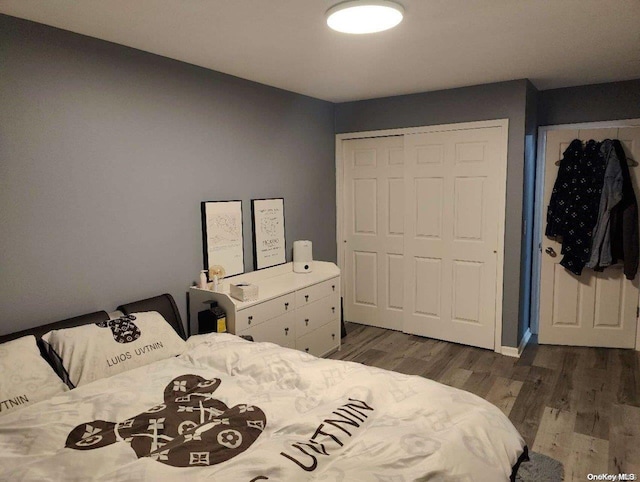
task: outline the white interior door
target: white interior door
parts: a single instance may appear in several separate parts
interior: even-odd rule
[[[343,226],[344,248],[344,316],[346,320],[396,330],[402,330],[403,291],[404,184],[404,159],[403,136],[384,137],[344,140],[343,145],[343,163],[344,175],[343,204],[344,222]]]
[[[497,278],[500,226],[504,221],[504,204],[505,194],[503,133],[500,127],[481,128],[405,135],[405,206],[404,283],[405,287],[403,331],[410,333],[471,345],[493,349],[495,342],[496,304],[498,300]]]
[[[549,344],[603,347],[634,348],[636,335],[636,312],[638,305],[638,280],[630,281],[625,278],[620,265],[607,268],[600,274],[586,267],[579,277],[561,267],[561,244],[543,235],[541,246],[542,251],[541,268],[539,326],[539,342]],[[611,128],[584,130],[551,130],[546,133],[544,190],[542,231],[546,226],[546,211],[558,170],[555,162],[562,158],[563,153],[574,138],[601,140],[608,138],[620,138],[628,156],[636,160],[640,159],[640,127],[626,128]],[[636,197],[640,195],[634,167],[630,169]]]

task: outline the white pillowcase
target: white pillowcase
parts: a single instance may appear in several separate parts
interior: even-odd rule
[[[95,380],[107,377],[163,359],[181,354],[186,349],[186,344],[163,317],[158,312],[142,312],[124,316],[104,322],[79,326],[72,328],[51,331],[41,338],[49,345],[50,355],[58,359],[64,370],[63,378],[68,378],[69,386],[79,386]]]
[[[0,416],[10,413],[31,404],[65,392],[69,389],[56,374],[49,364],[42,357],[34,336],[30,335],[0,344]]]

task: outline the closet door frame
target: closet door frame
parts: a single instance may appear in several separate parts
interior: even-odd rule
[[[503,353],[502,340],[502,329],[503,319],[502,312],[504,267],[504,247],[506,208],[507,156],[509,119],[504,119],[448,124],[358,132],[337,134],[335,139],[336,159],[336,223],[337,263],[342,272],[345,268],[344,229],[344,205],[343,201],[344,191],[343,140],[403,135],[494,127],[500,127],[502,135],[500,150],[499,184],[504,190],[504,195],[500,195],[499,208],[500,215],[498,222],[498,241],[496,275],[496,296],[494,342],[494,352]],[[346,281],[341,286],[341,296],[344,296]]]
[[[581,130],[615,128],[634,127],[640,127],[640,119],[626,119],[620,120],[540,126],[538,130],[536,168],[534,211],[534,232],[532,265],[532,279],[530,330],[532,334],[538,334],[539,330],[540,298],[540,283],[541,279],[543,227],[545,223],[547,206],[543,206],[540,200],[544,198],[546,158],[546,140],[547,132],[559,130]],[[640,351],[640,318],[637,318],[635,350]]]

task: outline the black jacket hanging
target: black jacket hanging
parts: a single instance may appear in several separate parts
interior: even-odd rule
[[[580,275],[584,266],[591,256],[591,239],[596,222],[606,164],[600,153],[600,143],[590,139],[583,148],[582,142],[576,138],[565,151],[556,182],[553,190],[547,215],[547,227],[545,231],[547,236],[562,238],[562,251],[563,257],[560,264],[576,275]]]
[[[638,207],[624,150],[619,140],[613,140],[614,147],[621,164],[623,181],[622,190],[622,200],[611,210],[611,248],[613,261],[624,260],[624,273],[627,279],[634,279],[638,269],[639,247]]]
[[[584,266],[590,257],[591,249],[591,239],[596,222],[601,193],[606,165],[604,158],[600,154],[600,143],[590,140],[585,144],[582,157],[578,162],[578,166],[571,180],[571,186],[569,202],[569,207],[567,211],[567,223],[563,237],[562,251],[564,255],[560,264],[576,275],[580,275]]]
[[[575,139],[564,152],[560,164],[556,180],[553,188],[547,213],[547,224],[545,232],[546,236],[551,237],[559,237],[563,235],[567,222],[567,211],[569,207],[569,201],[571,185],[571,180],[582,156],[582,143],[579,139]]]

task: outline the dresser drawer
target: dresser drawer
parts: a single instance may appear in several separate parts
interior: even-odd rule
[[[330,351],[339,347],[340,339],[340,324],[338,320],[334,320],[307,334],[297,338],[295,347],[299,350],[306,352],[319,357],[325,355]]]
[[[256,304],[248,308],[238,311],[236,315],[235,329],[236,333],[242,331],[289,312],[293,312],[295,307],[295,295],[291,293],[262,303]]]
[[[296,338],[295,331],[295,325],[293,311],[266,321],[258,325],[250,327],[236,334],[241,335],[248,335],[252,336],[255,342],[271,342],[286,347],[295,348],[295,342]]]
[[[340,304],[338,294],[326,297],[295,310],[296,337],[300,337],[317,329],[332,320],[339,318],[339,314]]]
[[[296,307],[299,308],[335,293],[339,295],[339,276],[326,281],[312,285],[306,288],[296,291]]]

